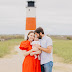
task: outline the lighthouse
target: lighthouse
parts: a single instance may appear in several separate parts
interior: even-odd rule
[[[27,39],[27,35],[29,32],[30,31],[34,31],[36,28],[36,12],[35,1],[33,0],[29,0],[27,1],[26,12],[26,20],[25,33],[25,39]]]

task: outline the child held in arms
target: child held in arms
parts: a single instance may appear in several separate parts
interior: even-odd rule
[[[40,58],[39,53],[42,53],[40,52],[42,51],[37,48],[40,47],[40,43],[38,38],[35,36],[34,40],[31,44],[33,49],[35,50],[31,53],[30,54],[32,57],[34,55],[36,60],[37,56],[40,61]]]

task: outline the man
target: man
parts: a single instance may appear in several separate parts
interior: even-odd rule
[[[40,27],[35,30],[35,34],[39,39],[41,45],[42,46],[38,48],[43,51],[42,52],[40,55],[41,59],[41,71],[44,72],[52,72],[53,62],[53,55],[52,57],[53,52],[53,48],[52,45],[53,47],[52,40],[52,39],[44,34],[44,32],[42,28]]]

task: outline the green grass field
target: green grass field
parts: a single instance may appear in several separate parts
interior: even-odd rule
[[[23,39],[13,39],[9,40],[0,42],[0,57],[6,56],[5,55],[10,53],[10,52],[14,47],[15,45],[19,45],[22,40],[23,42]]]
[[[53,41],[53,50],[54,54],[56,54],[60,57],[64,58],[64,62],[68,63],[72,63],[72,40],[65,40],[53,39],[54,43]]]
[[[60,57],[64,58],[64,62],[68,63],[72,63],[72,40],[63,40],[57,39],[53,39],[53,53]],[[14,47],[15,45],[19,45],[21,42],[22,41],[24,40],[22,39],[12,39],[10,40],[5,41],[1,42],[0,43],[0,57],[2,57],[6,55],[7,54],[9,54]]]

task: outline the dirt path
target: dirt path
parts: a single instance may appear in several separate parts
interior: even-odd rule
[[[72,64],[67,64],[63,63],[63,59],[55,55],[53,55],[54,61],[53,72],[72,72]]]
[[[16,53],[14,55],[10,55],[3,58],[0,58],[0,72],[22,72],[22,63],[24,59],[24,56],[23,56],[21,51],[18,47],[20,46],[15,46],[14,52]],[[53,72],[72,72],[72,64],[68,64],[62,63],[63,60],[59,57],[58,57],[55,55],[53,55],[54,59],[54,63]]]
[[[6,58],[0,58],[0,72],[22,72],[22,63],[24,58],[21,53],[21,50],[19,50],[19,46],[15,46],[14,52],[15,50],[16,54],[14,55],[8,55],[4,57]],[[18,52],[18,53],[17,54],[17,52]]]

